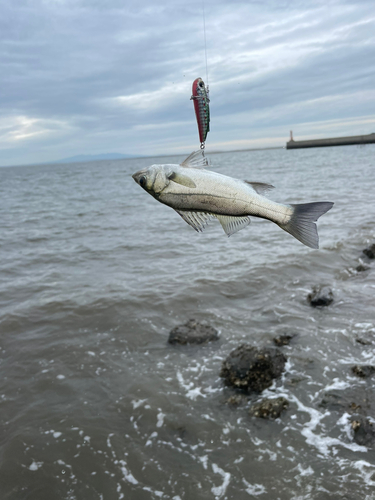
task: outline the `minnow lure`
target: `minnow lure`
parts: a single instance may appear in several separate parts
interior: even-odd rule
[[[207,135],[210,129],[209,125],[210,123],[210,118],[209,101],[210,103],[208,85],[207,89],[202,79],[198,78],[193,82],[192,89],[192,94],[191,99],[194,103],[195,112],[198,126],[199,136],[201,144],[201,149],[204,149]]]

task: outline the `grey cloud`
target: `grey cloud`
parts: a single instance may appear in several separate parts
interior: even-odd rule
[[[2,91],[0,98],[1,117],[5,120],[23,116],[37,123],[14,121],[12,126],[28,133],[6,136],[0,132],[0,164],[31,158],[37,162],[39,151],[53,159],[89,152],[91,147],[102,148],[97,152],[152,153],[198,142],[192,104],[189,100],[192,80],[198,76],[205,77],[201,3],[168,0],[160,4],[145,0],[137,2],[107,1],[21,1],[0,5],[0,23]],[[255,127],[266,136],[270,127],[284,125],[287,132],[291,123],[367,115],[375,112],[370,96],[375,74],[374,47],[375,22],[371,2],[362,1],[300,2],[234,2],[206,0],[207,44],[211,93],[212,131],[209,137],[214,141],[226,136],[245,137],[243,125]],[[156,96],[149,106],[133,106],[115,99],[121,96],[143,100],[154,91]],[[353,102],[350,97],[363,91],[363,98]],[[272,109],[276,109],[274,121],[270,123]],[[45,134],[32,133],[45,127]],[[225,126],[230,123],[234,129],[226,131]],[[316,99],[316,106],[307,103]]]

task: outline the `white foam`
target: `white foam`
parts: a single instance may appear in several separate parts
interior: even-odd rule
[[[186,394],[187,397],[192,400],[196,400],[198,396],[200,396],[204,398],[207,396],[204,394],[202,394],[201,389],[200,387],[197,387],[194,389],[189,390]]]
[[[153,490],[149,487],[145,487],[147,486],[143,487],[143,490],[147,491],[155,495],[156,496],[161,497],[163,496],[163,492],[155,490]]]
[[[222,497],[225,493],[230,481],[231,475],[230,473],[226,472],[215,464],[213,462],[212,467],[214,473],[219,474],[224,478],[223,484],[220,486],[211,488],[212,493],[218,498]]]
[[[194,384],[193,382],[185,383],[185,381],[181,372],[177,370],[177,379],[181,387],[182,387],[187,391],[185,396],[192,400],[196,400],[197,397],[200,396],[204,398],[207,396],[203,394],[202,393],[202,389],[199,387],[194,388]]]
[[[134,398],[132,402],[131,400],[131,405],[132,403],[133,407],[134,410],[140,406],[141,406],[148,400],[146,399],[138,399],[138,401],[137,402]]]
[[[346,381],[341,380],[338,378],[334,378],[332,384],[325,387],[324,386],[324,391],[329,391],[337,389],[340,390],[346,389],[351,387],[350,383]]]
[[[246,487],[247,487],[245,491],[251,496],[258,496],[263,494],[266,493],[266,489],[263,485],[259,484],[251,484],[247,482],[243,477],[242,480]]]
[[[130,483],[136,485],[140,483],[134,478],[134,477],[131,472],[127,469],[127,463],[123,460],[119,460],[119,462],[121,465],[121,470],[125,480]]]
[[[58,438],[63,434],[60,432],[53,432],[53,436],[54,438]]]
[[[374,472],[375,466],[364,460],[359,460],[355,462],[354,461],[353,466],[358,470],[359,470],[363,478],[365,479],[365,483],[370,486],[375,486],[375,482],[372,478],[374,474]],[[365,469],[367,468],[371,469],[367,472]]]
[[[191,382],[187,384],[185,382],[181,372],[179,371],[177,371],[176,375],[178,381],[183,388],[188,391],[189,390],[194,386],[193,382]]]
[[[308,413],[312,419],[306,423],[300,433],[306,438],[307,443],[317,448],[320,453],[326,457],[331,453],[334,455],[337,454],[337,450],[331,450],[332,447],[339,446],[355,451],[367,452],[367,448],[356,444],[357,443],[347,443],[336,438],[332,438],[314,433],[318,425],[325,417],[330,415],[329,411],[322,413],[313,408],[307,407],[294,396],[290,395],[290,399],[294,401],[297,405],[299,410]]]
[[[112,447],[110,439],[113,435],[114,437],[114,433],[110,433],[108,436],[107,441],[107,445],[109,448],[113,448]]]
[[[157,416],[157,421],[156,426],[158,427],[162,427],[162,426],[164,422],[164,420],[165,414],[163,413],[159,410],[160,412]]]
[[[301,476],[310,476],[314,474],[314,471],[311,466],[309,466],[305,469],[303,468],[301,464],[298,464],[297,468]]]
[[[30,472],[31,471],[35,471],[39,469],[41,466],[42,468],[43,462],[39,462],[33,461],[29,467]]]
[[[60,374],[55,377],[60,380],[66,379],[64,378],[66,377],[62,374]]]
[[[208,459],[208,455],[206,455],[202,457],[198,457],[199,461],[202,462],[204,469],[208,470],[207,469]]]

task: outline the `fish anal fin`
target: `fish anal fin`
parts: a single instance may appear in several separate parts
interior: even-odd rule
[[[186,211],[179,210],[175,209],[176,212],[181,216],[184,221],[192,227],[198,232],[202,232],[206,226],[209,221],[212,220],[213,216],[212,214],[204,212]]]
[[[215,216],[219,221],[228,237],[249,225],[251,221],[249,217],[245,216],[244,217],[238,216],[231,216],[221,215],[215,214]]]
[[[196,188],[196,184],[186,175],[180,173],[172,172],[168,177],[168,179],[176,183],[186,187],[192,188]]]
[[[275,188],[274,186],[266,183],[255,182],[251,182],[246,180],[243,182],[245,182],[253,187],[253,188],[258,194],[262,195]]]
[[[209,161],[205,156],[203,150],[197,150],[199,151],[195,151],[188,156],[181,164],[182,167],[189,168],[204,168],[208,166],[209,166]]]

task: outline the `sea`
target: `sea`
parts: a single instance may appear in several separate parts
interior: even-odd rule
[[[353,365],[375,365],[375,261],[368,260],[362,250],[375,242],[375,145],[296,150],[281,149],[209,154],[211,169],[230,176],[275,185],[269,197],[284,204],[332,200],[334,207],[319,220],[320,250],[311,250],[269,221],[254,218],[250,226],[227,238],[218,222],[212,222],[203,233],[197,233],[170,208],[159,203],[138,186],[131,177],[134,172],[154,163],[181,163],[183,156],[0,168],[0,500],[205,500],[209,499],[310,500],[375,500],[375,448],[355,441],[351,421],[359,411],[375,424],[375,377],[361,378],[352,373]],[[273,347],[275,336],[294,335],[289,345],[278,348],[288,357],[284,374],[262,393],[251,393],[237,406],[227,403],[236,390],[226,386],[220,376],[221,365],[230,352],[243,343],[258,347]],[[220,332],[220,340],[203,345],[172,345],[167,342],[171,329],[192,319],[206,322]],[[249,408],[263,398],[286,397],[290,405],[275,421],[250,416]],[[315,286],[330,286],[334,299],[328,307],[312,308],[307,297]]]

